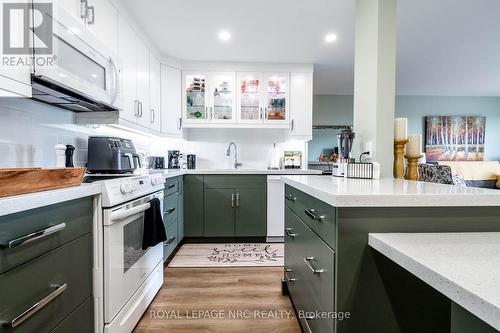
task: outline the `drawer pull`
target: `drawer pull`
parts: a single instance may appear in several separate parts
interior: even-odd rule
[[[305,257],[304,260],[305,263],[308,268],[310,269],[313,274],[319,274],[324,272],[324,269],[318,269],[312,266],[311,261],[312,261],[316,258],[312,257]]]
[[[44,229],[35,232],[21,237],[7,242],[5,243],[1,243],[0,246],[2,248],[12,248],[32,242],[43,238],[60,231],[66,227],[66,223],[61,223],[54,226]]]
[[[296,234],[297,233],[292,233],[291,231],[293,230],[290,228],[286,228],[285,231],[286,235],[292,238],[295,238]]]
[[[166,213],[169,214],[170,214],[175,211],[175,208],[170,208],[168,209],[167,209]]]
[[[294,197],[290,194],[286,194],[285,197],[286,199],[293,202],[296,201],[296,198]]]
[[[67,288],[67,284],[60,285],[54,286],[55,290],[47,296],[30,307],[25,311],[15,318],[10,322],[3,324],[13,328],[18,326],[35,314],[64,292]]]
[[[315,209],[305,209],[304,211],[311,219],[319,221],[321,221],[326,217],[323,215],[319,215],[321,216],[316,215]]]
[[[175,187],[177,185],[173,184],[171,184],[167,186],[167,189],[171,189]]]
[[[296,278],[287,278],[287,280],[289,283],[293,283],[296,282]]]
[[[169,238],[166,243],[168,245],[172,243],[175,239],[175,235],[174,237]]]
[[[289,273],[293,271],[291,270],[293,269],[287,268],[286,267],[285,272]]]

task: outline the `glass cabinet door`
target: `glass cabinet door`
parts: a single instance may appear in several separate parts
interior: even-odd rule
[[[275,74],[271,75],[266,75],[266,82],[265,113],[265,120],[270,122],[277,121],[287,121],[288,93],[288,74]]]
[[[206,87],[206,74],[195,74],[185,73],[185,116],[186,120],[203,120],[207,118],[207,98],[205,93]]]
[[[236,100],[235,99],[235,73],[213,73],[211,77],[209,88],[211,97],[210,119],[216,122],[228,122],[234,120]]]
[[[261,105],[262,97],[262,83],[261,76],[257,74],[245,73],[238,73],[238,80],[237,84],[238,92],[238,102],[239,120],[246,122],[255,122],[262,121],[262,103]]]

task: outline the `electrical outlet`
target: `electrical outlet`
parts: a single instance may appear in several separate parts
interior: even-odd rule
[[[368,152],[368,155],[366,155],[366,158],[372,159],[373,157],[373,143],[371,142],[367,142],[365,145],[365,151]]]

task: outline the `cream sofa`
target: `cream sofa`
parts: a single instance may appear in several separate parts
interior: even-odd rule
[[[500,175],[500,163],[497,161],[438,161],[438,165],[445,165],[450,167],[453,175],[455,175],[463,179],[468,187],[496,188],[497,177]]]

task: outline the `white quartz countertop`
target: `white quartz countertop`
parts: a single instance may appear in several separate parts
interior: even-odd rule
[[[230,174],[234,175],[243,174],[251,174],[274,175],[319,175],[323,172],[320,170],[312,170],[290,169],[275,170],[261,169],[247,169],[241,168],[243,169],[200,169],[186,170],[186,174]]]
[[[2,216],[50,205],[85,197],[96,195],[101,193],[101,185],[96,183],[97,184],[84,184],[77,186],[54,190],[39,192],[28,194],[0,198],[0,216]]]
[[[493,190],[413,181],[399,180],[390,178],[374,180],[340,178],[331,176],[283,176],[282,178],[285,183],[325,202],[336,207],[441,207],[446,206],[450,207],[459,206],[500,206],[500,190]]]
[[[369,245],[434,288],[496,329],[500,331],[500,233],[408,233],[404,234],[392,233],[385,234],[369,234]]]
[[[321,175],[322,171],[320,170],[278,170],[256,169],[189,169],[177,170],[170,169],[166,170],[150,170],[151,173],[163,173],[164,177],[169,178],[187,174],[210,175],[247,175],[251,174],[270,175]]]

